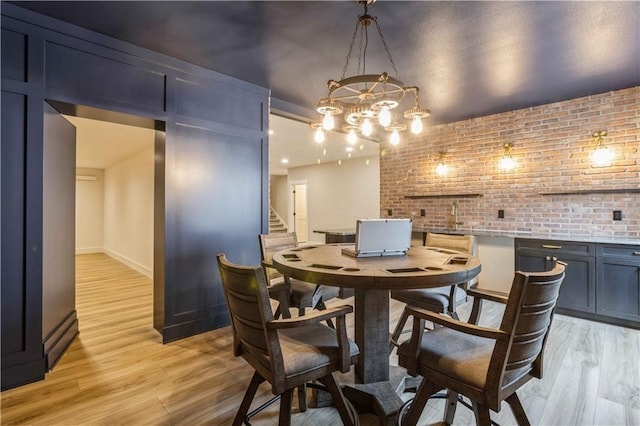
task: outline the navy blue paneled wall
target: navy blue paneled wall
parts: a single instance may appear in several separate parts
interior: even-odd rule
[[[267,231],[268,193],[268,144],[265,126],[268,118],[269,92],[265,89],[168,57],[3,3],[2,12],[2,308],[2,389],[8,388],[44,378],[44,364],[42,342],[42,305],[50,302],[42,299],[42,202],[43,104],[48,100],[54,105],[72,105],[75,112],[87,107],[146,117],[157,124],[156,151],[154,249],[154,318],[149,320],[161,333],[165,342],[229,324],[214,255],[224,251],[232,261],[247,264],[260,264],[257,234]]]

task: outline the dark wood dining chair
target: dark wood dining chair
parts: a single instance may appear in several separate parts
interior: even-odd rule
[[[403,342],[398,349],[399,365],[405,367],[410,375],[423,377],[413,402],[405,413],[402,409],[397,422],[403,425],[416,425],[429,397],[442,389],[448,389],[448,398],[443,423],[452,424],[459,394],[471,399],[477,425],[491,425],[490,410],[500,411],[503,399],[509,404],[519,425],[530,425],[516,391],[533,378],[542,378],[544,349],[560,287],[564,277],[565,264],[559,263],[551,271],[536,273],[516,272],[509,295],[501,300],[494,292],[490,299],[506,303],[501,325],[498,329],[487,328],[453,319],[444,315],[409,307],[408,312],[414,317],[412,335],[409,341]],[[437,323],[443,326],[425,332],[424,327],[425,320]],[[482,291],[474,292],[474,298],[483,298]]]
[[[329,300],[338,296],[340,290],[336,287],[316,284],[307,282],[284,276],[273,266],[272,261],[273,255],[279,251],[292,248],[298,248],[297,236],[295,232],[285,233],[259,234],[259,240],[263,266],[266,274],[267,282],[271,285],[278,284],[284,282],[289,288],[289,293],[288,306],[282,307],[282,301],[276,310],[275,316],[283,315],[288,316],[288,307],[297,309],[299,315],[304,315],[307,308],[317,309],[322,310],[326,309],[325,301]],[[280,300],[277,292],[272,292],[272,298]]]
[[[333,307],[300,317],[275,319],[271,307],[267,284],[263,268],[238,265],[228,261],[224,254],[218,254],[217,259],[232,327],[234,355],[243,357],[255,370],[254,374],[233,422],[234,426],[240,425],[244,422],[258,387],[264,381],[268,382],[274,395],[280,395],[280,408],[278,424],[286,426],[291,423],[291,410],[292,390],[312,380],[318,380],[331,395],[342,421],[346,425],[358,424],[358,417],[353,408],[346,400],[332,373],[338,371],[346,373],[356,361],[358,346],[347,337],[345,316],[354,310],[348,305]],[[321,323],[328,319],[336,319],[336,330]]]
[[[454,318],[459,319],[456,311],[458,306],[466,301],[469,283],[466,282],[458,285],[427,289],[397,290],[391,291],[391,298],[403,302],[408,306],[424,309],[434,312],[447,314]],[[449,250],[462,252],[474,255],[476,254],[476,240],[474,235],[452,235],[432,233],[428,233],[426,237],[426,246],[445,251]],[[405,307],[390,338],[390,351],[399,344],[399,340],[410,314]]]

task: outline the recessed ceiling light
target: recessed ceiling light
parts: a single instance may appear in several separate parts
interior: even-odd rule
[[[287,158],[282,158],[281,161],[282,164],[287,164],[289,163],[289,159]]]
[[[353,152],[353,147],[349,146],[348,145],[345,149],[346,151],[350,153]]]

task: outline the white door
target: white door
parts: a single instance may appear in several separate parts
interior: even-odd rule
[[[292,185],[293,195],[293,206],[294,230],[297,235],[297,239],[299,243],[305,243],[308,239],[308,227],[307,204],[307,183],[302,184],[296,184]]]

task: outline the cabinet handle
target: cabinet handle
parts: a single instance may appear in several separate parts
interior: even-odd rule
[[[548,245],[544,244],[540,247],[548,249],[561,249],[562,247],[563,246],[552,245]]]

